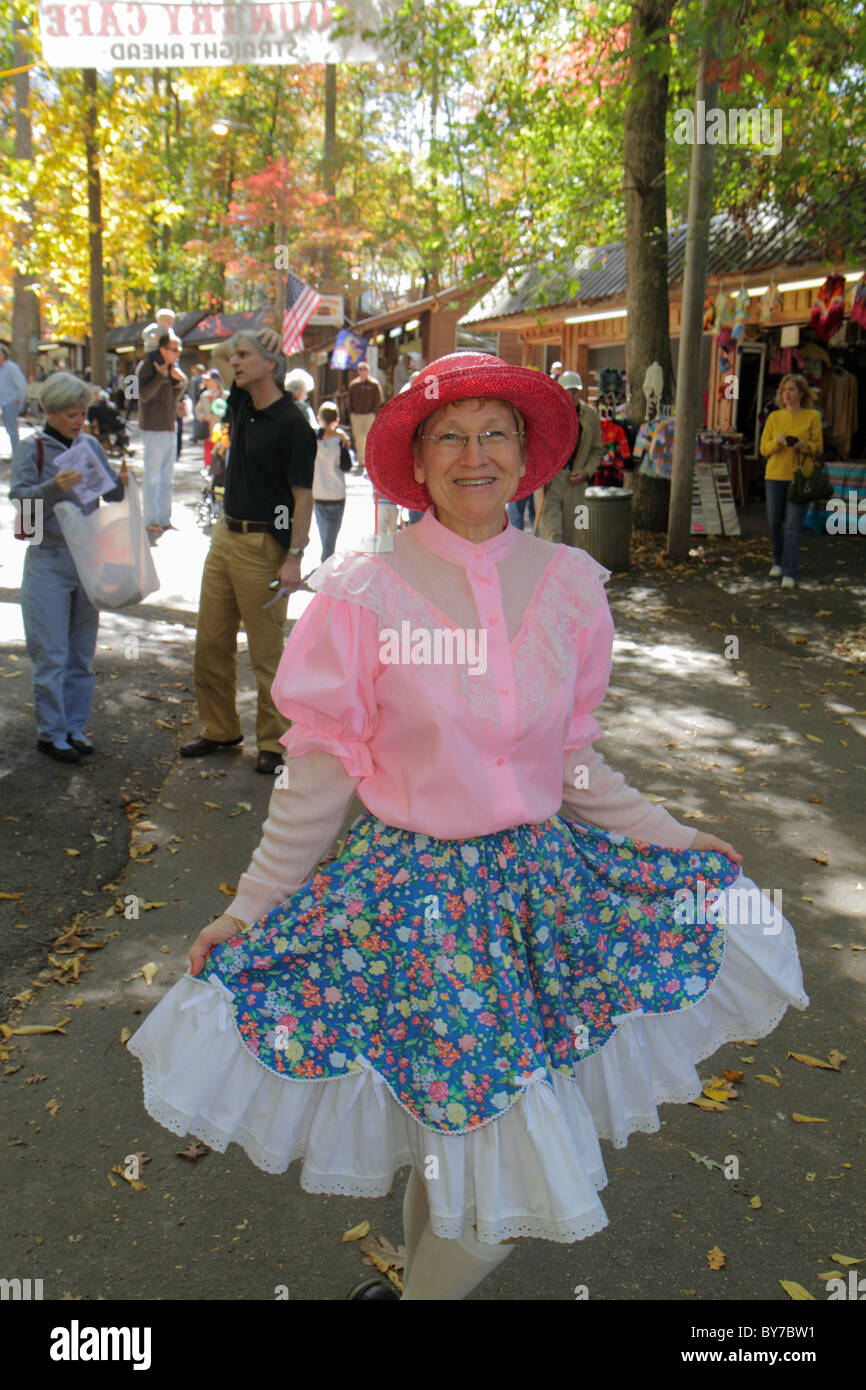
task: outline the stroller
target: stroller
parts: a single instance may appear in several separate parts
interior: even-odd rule
[[[130,436],[120,415],[107,392],[101,391],[98,399],[88,408],[87,419],[91,434],[95,436],[108,456],[121,457],[134,452],[130,446]]]
[[[214,425],[212,432],[212,449],[209,464],[200,470],[203,481],[202,490],[202,497],[198,510],[198,520],[203,529],[208,529],[223,515],[225,485],[228,457],[228,428],[224,425]]]

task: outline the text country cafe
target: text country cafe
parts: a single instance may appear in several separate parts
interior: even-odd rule
[[[283,3],[238,5],[228,4],[153,4],[127,3],[49,4],[41,6],[43,32],[48,38],[89,37],[145,38],[184,37],[201,35],[238,36],[288,34],[300,28],[327,29],[335,20],[327,0],[316,0],[312,3]]]

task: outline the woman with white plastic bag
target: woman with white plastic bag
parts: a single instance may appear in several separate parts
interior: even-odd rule
[[[116,485],[101,496],[113,506],[101,508],[96,497],[79,509],[68,495],[86,480],[81,470],[64,466],[62,457],[80,435],[92,394],[90,387],[67,372],[54,373],[40,388],[40,400],[47,417],[45,425],[18,445],[12,463],[9,498],[18,502],[20,519],[17,536],[29,540],[20,595],[27,647],[32,666],[34,714],[37,722],[39,751],[59,762],[74,763],[94,751],[85,731],[96,685],[92,665],[98,626],[98,615],[60,526],[60,514],[77,512],[84,523],[90,514],[119,512],[134,488],[124,463],[119,474],[112,470],[99,444],[90,438],[93,451]],[[54,509],[66,496],[68,500],[58,510]]]

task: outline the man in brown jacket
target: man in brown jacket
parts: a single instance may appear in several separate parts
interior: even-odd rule
[[[142,359],[136,373],[138,381],[139,416],[143,442],[143,505],[145,526],[152,535],[171,528],[171,507],[173,475],[177,448],[177,403],[186,388],[187,378],[176,366],[181,349],[181,340],[170,330],[162,330],[156,348]]]
[[[352,432],[360,472],[364,470],[366,439],[376,415],[383,404],[381,387],[378,381],[370,376],[368,364],[364,360],[358,364],[358,376],[349,383],[349,409]]]
[[[545,489],[539,528],[541,539],[576,546],[580,545],[579,531],[575,527],[575,508],[581,501],[598,467],[603,451],[600,418],[595,409],[581,399],[582,381],[577,372],[562,372],[558,382],[568,391],[578,415],[579,433],[576,449],[569,460]],[[536,510],[540,504],[540,495],[536,492]]]

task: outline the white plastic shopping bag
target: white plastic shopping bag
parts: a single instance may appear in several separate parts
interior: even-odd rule
[[[143,523],[140,492],[131,475],[126,485],[124,499],[119,502],[104,502],[91,512],[85,513],[72,501],[59,501],[54,510],[83,586],[92,604],[98,609],[119,609],[136,603],[160,587]]]

